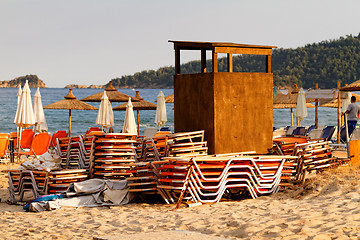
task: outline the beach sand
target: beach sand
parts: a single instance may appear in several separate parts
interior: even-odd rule
[[[7,189],[7,177],[5,173],[0,173],[0,196],[3,200],[0,204],[0,239],[106,239],[110,240],[119,239],[230,239],[360,239],[360,188],[359,184],[360,172],[358,168],[344,166],[337,170],[330,170],[320,174],[310,175],[305,184],[273,195],[252,199],[199,206],[191,208],[184,207],[173,211],[175,205],[155,204],[130,204],[118,207],[84,208],[64,208],[54,211],[35,213],[24,212],[21,206],[9,205],[4,202],[9,199]],[[0,164],[1,169],[17,167],[15,165],[6,165]]]

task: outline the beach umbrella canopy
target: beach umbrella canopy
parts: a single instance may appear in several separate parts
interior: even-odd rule
[[[21,128],[27,128],[35,124],[35,119],[31,98],[31,94],[30,89],[28,84],[28,80],[26,80],[21,96],[21,98],[19,104],[18,112],[16,116],[15,121],[16,125]]]
[[[157,99],[157,106],[156,110],[155,123],[160,127],[164,125],[167,121],[166,106],[165,101],[165,97],[162,91],[159,92]]]
[[[35,117],[35,123],[34,130],[39,132],[48,130],[45,117],[42,103],[41,96],[39,88],[37,88],[37,90],[34,96],[33,104],[33,108]]]
[[[20,103],[22,92],[21,85],[20,83],[18,87],[17,98],[17,108],[14,120],[15,125],[16,124],[16,120],[18,115]]]
[[[132,103],[133,107],[134,108],[132,109],[137,111],[137,121],[138,135],[140,135],[139,130],[140,126],[139,125],[139,110],[156,110],[157,105],[153,103],[143,100],[144,99],[140,97],[139,92],[140,91],[136,91],[136,93],[135,98],[140,99],[140,101]],[[112,109],[114,110],[118,110],[123,111],[127,109],[127,107],[126,107],[128,103],[124,103]]]
[[[100,102],[104,92],[105,90],[110,102],[127,102],[129,98],[131,98],[130,96],[120,92],[112,85],[112,81],[110,81],[108,85],[104,91],[102,92],[100,92],[82,99],[81,100],[81,101],[90,102]],[[132,102],[133,101],[138,101],[138,99],[132,98]]]
[[[71,110],[98,110],[97,108],[93,106],[79,100],[73,95],[72,90],[73,89],[69,89],[69,93],[64,97],[64,99],[54,103],[48,105],[43,108],[46,109],[68,109],[69,111],[69,136],[71,136]]]
[[[306,98],[304,90],[301,88],[298,94],[298,98],[297,103],[295,115],[299,120],[300,121],[302,121],[307,115]]]
[[[122,130],[122,134],[123,133],[137,134],[136,124],[133,110],[133,106],[131,102],[131,98],[128,99],[127,107],[125,115],[124,125]]]
[[[103,94],[99,108],[98,114],[96,120],[96,124],[100,125],[104,128],[109,128],[113,126],[114,126],[114,118],[111,103],[108,98],[105,90],[103,93]]]

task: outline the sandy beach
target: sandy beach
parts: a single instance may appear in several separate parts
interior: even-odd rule
[[[155,204],[130,204],[118,207],[84,208],[64,208],[54,211],[48,211],[37,213],[24,212],[22,206],[8,205],[5,201],[9,199],[7,188],[7,177],[6,173],[0,173],[0,196],[3,200],[0,204],[0,229],[0,239],[146,239],[237,239],[360,239],[360,188],[359,184],[360,172],[358,168],[344,166],[339,169],[329,170],[323,173],[309,176],[305,184],[270,196],[231,202],[222,202],[212,205],[206,205],[189,208],[184,207],[173,211],[175,205]],[[19,165],[5,165],[1,164],[0,169],[15,168]]]

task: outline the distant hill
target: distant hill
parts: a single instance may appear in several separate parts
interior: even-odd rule
[[[41,80],[39,79],[37,75],[25,75],[27,76],[22,76],[9,81],[3,80],[4,81],[0,81],[0,88],[16,88],[20,85],[19,84],[23,87],[27,79],[30,88],[35,88],[39,87],[42,88],[46,88],[46,87],[45,83]]]
[[[291,86],[295,83],[304,88],[313,88],[317,82],[320,88],[335,88],[339,79],[343,85],[360,79],[360,34],[357,36],[350,35],[333,40],[329,40],[311,44],[293,49],[285,49],[281,48],[273,50],[272,61],[272,71],[274,75],[274,86]],[[112,79],[114,86],[118,88],[172,88],[173,84],[174,66],[168,66],[153,70],[149,70],[135,73],[134,75],[128,75]],[[235,72],[261,72],[265,71],[265,60],[264,56],[248,55],[238,55],[233,57],[233,68]],[[192,61],[181,65],[181,73],[184,74],[200,72],[200,61]],[[225,58],[219,58],[219,71],[226,71],[227,63]],[[207,62],[209,71],[211,71],[211,61]]]

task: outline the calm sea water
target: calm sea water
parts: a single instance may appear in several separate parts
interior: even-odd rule
[[[15,117],[17,98],[17,88],[0,88],[0,132],[11,132],[16,131],[16,126],[13,122]],[[95,123],[97,115],[97,111],[92,111],[72,110],[72,135],[83,134],[90,127],[98,126]],[[57,130],[68,130],[68,110],[60,110],[46,109],[44,110],[49,132],[53,132]],[[58,88],[48,88],[44,89],[40,89],[43,105],[44,106],[57,101],[62,100],[64,96],[68,93],[68,89]],[[337,125],[337,108],[327,108],[319,107],[319,125]],[[273,125],[277,128],[290,125],[290,109],[273,109]],[[140,112],[140,132],[149,127],[156,127],[154,120],[156,110],[145,110]],[[140,91],[140,95],[147,101],[154,102],[157,98],[158,93],[162,90],[165,96],[169,95],[173,93],[173,89],[135,89]],[[73,92],[78,100],[102,91],[99,89],[74,89]],[[114,111],[114,116],[115,124],[114,128],[115,132],[119,132],[122,128],[125,115],[125,111]],[[166,103],[168,121],[165,126],[168,126],[173,132],[174,128],[174,118],[173,103]],[[303,120],[301,125],[308,126],[314,124],[314,119],[315,111],[313,107],[308,110],[308,117]],[[119,91],[131,96],[135,96],[135,91],[131,89],[119,89]],[[98,108],[100,103],[88,103]],[[37,89],[31,89],[32,98]],[[123,103],[113,103],[113,108]]]

